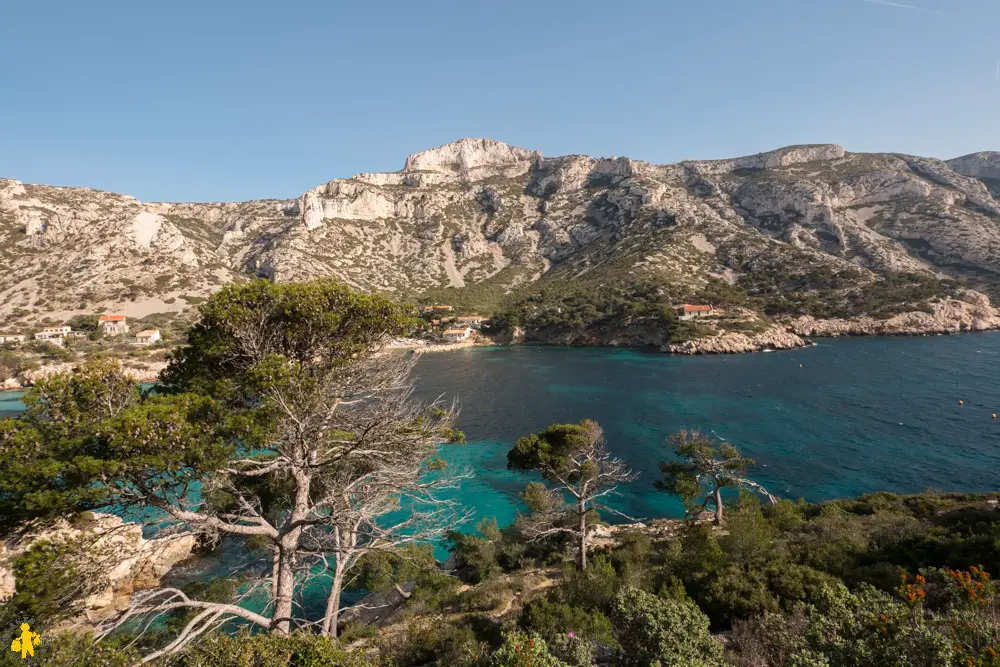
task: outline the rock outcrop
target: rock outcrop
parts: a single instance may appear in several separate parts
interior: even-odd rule
[[[774,327],[760,333],[750,334],[735,332],[724,332],[714,336],[692,340],[681,343],[664,345],[661,351],[677,354],[726,354],[784,350],[807,346],[809,343],[796,334],[784,330],[779,327]]]
[[[56,374],[70,372],[74,370],[76,364],[64,363],[47,364],[35,369],[26,370],[15,377],[8,378],[0,383],[0,389],[7,390],[17,390],[32,386],[40,380]],[[141,366],[125,364],[122,369],[124,374],[137,382],[144,383],[150,383],[158,381],[160,374],[166,366],[166,362],[142,362]]]
[[[789,321],[789,329],[799,335],[812,336],[891,335],[909,335],[942,334],[1000,329],[1000,313],[978,294],[970,294],[967,301],[947,300],[932,304],[933,313],[919,311],[903,313],[887,319],[879,320],[868,317],[848,318],[839,318],[820,320],[810,317],[801,317]]]
[[[993,197],[1000,197],[1000,152],[980,152],[946,161],[947,165],[956,173],[981,180],[989,189]]]
[[[173,566],[190,557],[196,544],[196,537],[190,533],[178,533],[147,539],[143,537],[141,525],[124,523],[118,516],[88,513],[73,525],[65,520],[43,531],[31,532],[13,544],[0,544],[0,601],[6,600],[16,592],[16,582],[10,567],[10,562],[40,540],[71,543],[83,553],[74,565],[85,580],[80,586],[88,591],[86,597],[73,603],[83,622],[94,623],[103,620],[128,607],[133,592],[158,586],[161,579]]]
[[[500,175],[511,177],[525,173],[541,156],[541,152],[510,146],[497,140],[478,138],[467,138],[409,156],[405,163],[404,172],[421,171],[433,171],[467,180],[496,177]]]

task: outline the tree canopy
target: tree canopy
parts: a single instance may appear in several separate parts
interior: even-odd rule
[[[685,503],[689,515],[695,515],[711,506],[714,511],[714,521],[718,526],[724,521],[724,501],[721,490],[744,488],[763,495],[773,504],[777,499],[761,485],[746,477],[747,471],[755,462],[744,456],[730,443],[716,441],[696,431],[682,431],[669,439],[677,459],[669,462],[661,462],[660,469],[664,477],[654,483],[657,489],[680,496]]]
[[[587,568],[587,527],[596,520],[598,510],[605,509],[618,513],[604,504],[603,499],[616,492],[617,484],[634,480],[636,476],[621,459],[614,457],[607,451],[603,429],[594,420],[584,419],[578,424],[554,424],[540,432],[520,438],[508,453],[508,469],[520,472],[536,471],[556,488],[552,491],[537,483],[530,483],[522,497],[533,513],[523,521],[526,532],[539,539],[560,533],[573,534],[577,540],[578,564],[581,570]],[[571,503],[565,503],[564,494],[571,496]]]

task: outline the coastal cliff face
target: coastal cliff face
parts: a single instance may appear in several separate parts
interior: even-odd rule
[[[89,593],[75,605],[79,623],[94,623],[106,619],[127,608],[133,592],[158,586],[162,578],[173,566],[190,557],[197,541],[192,533],[182,533],[147,539],[142,536],[142,525],[124,523],[120,517],[104,514],[92,514],[74,526],[64,519],[48,529],[30,533],[13,544],[0,544],[0,602],[7,600],[16,592],[16,581],[10,566],[12,561],[36,543],[43,540],[56,543],[64,542],[76,545],[81,559],[73,565],[86,582],[83,586]]]
[[[747,334],[736,332],[723,332],[716,335],[663,346],[660,351],[676,354],[728,354],[784,350],[806,347],[809,343],[799,336],[780,327],[775,326],[761,333]]]
[[[949,300],[932,304],[933,312],[906,312],[881,321],[870,317],[840,318],[821,320],[806,316],[793,319],[788,324],[789,330],[799,335],[812,336],[869,335],[909,335],[946,334],[1000,329],[1000,314],[982,294],[968,293],[965,301]]]
[[[228,282],[259,276],[284,281],[331,275],[361,290],[377,290],[412,299],[431,289],[434,295],[488,294],[472,306],[492,310],[499,295],[589,281],[595,286],[641,280],[665,286],[665,300],[690,298],[714,279],[746,287],[754,295],[814,288],[758,280],[759,276],[851,275],[846,291],[874,290],[886,276],[901,272],[972,281],[984,291],[1000,281],[1000,204],[996,201],[1000,160],[997,153],[978,154],[949,161],[893,154],[855,154],[835,145],[798,146],[735,159],[660,165],[623,158],[551,157],[489,139],[464,139],[408,157],[401,171],[332,180],[293,199],[211,204],[143,203],[128,195],[0,180],[0,324],[5,330],[103,308],[139,315],[184,310]],[[591,330],[587,344],[668,344],[661,333],[640,328]],[[857,325],[875,329],[920,328],[905,318],[895,323]],[[938,318],[959,317],[946,326],[962,326],[962,312],[945,309]],[[992,321],[994,315],[969,317],[968,326]]]

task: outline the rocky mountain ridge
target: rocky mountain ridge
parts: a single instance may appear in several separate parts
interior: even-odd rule
[[[474,307],[492,311],[503,295],[533,287],[641,279],[663,285],[665,300],[691,298],[714,279],[742,287],[752,295],[817,289],[788,278],[822,275],[841,276],[858,291],[900,272],[971,281],[984,290],[1000,282],[1000,153],[981,153],[946,161],[898,154],[855,154],[835,145],[796,146],[742,158],[657,165],[624,157],[550,156],[487,139],[464,139],[408,157],[401,172],[360,174],[317,186],[296,199],[207,204],[143,203],[130,196],[80,188],[60,188],[0,179],[0,330],[107,309],[135,315],[182,311],[225,283],[261,275],[278,281],[332,275],[360,289],[382,291],[413,299],[426,291],[443,298],[468,294]]]

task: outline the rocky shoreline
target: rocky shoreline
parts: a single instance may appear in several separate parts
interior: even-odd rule
[[[972,292],[964,295],[962,300],[945,300],[932,304],[934,313],[917,311],[903,313],[884,320],[878,320],[868,317],[820,320],[810,317],[801,317],[790,320],[785,324],[791,332],[800,335],[833,337],[846,336],[924,335],[987,331],[1000,329],[1000,312],[992,306],[985,295]]]
[[[81,515],[72,523],[64,519],[44,529],[30,530],[26,535],[0,542],[0,604],[16,593],[16,582],[10,566],[13,560],[39,541],[71,544],[82,553],[76,565],[81,576],[86,578],[87,595],[74,606],[75,618],[69,625],[89,626],[128,608],[133,592],[157,587],[164,576],[177,564],[190,557],[197,544],[194,534],[186,532],[164,534],[149,539],[143,538],[143,525],[125,522],[115,515],[88,512]]]
[[[992,307],[988,298],[980,293],[969,291],[962,295],[962,299],[948,299],[931,304],[933,312],[914,311],[906,312],[881,320],[869,317],[821,319],[805,316],[780,321],[766,331],[756,334],[728,333],[662,346],[661,351],[676,354],[725,354],[794,349],[814,345],[808,338],[851,336],[911,336],[947,334],[1000,330],[1000,311]]]
[[[61,373],[72,372],[81,362],[67,363],[48,364],[36,369],[26,371],[13,378],[0,382],[0,390],[15,391],[25,389],[33,385],[40,380]],[[124,373],[135,381],[142,383],[150,383],[158,381],[160,373],[166,366],[166,362],[152,362],[144,364],[142,367],[125,365],[123,369]]]
[[[810,346],[811,342],[795,334],[778,327],[773,327],[763,332],[754,334],[747,334],[735,332],[726,332],[715,336],[687,341],[683,343],[665,345],[660,348],[661,352],[686,355],[705,354],[730,354],[768,351],[787,350]]]

